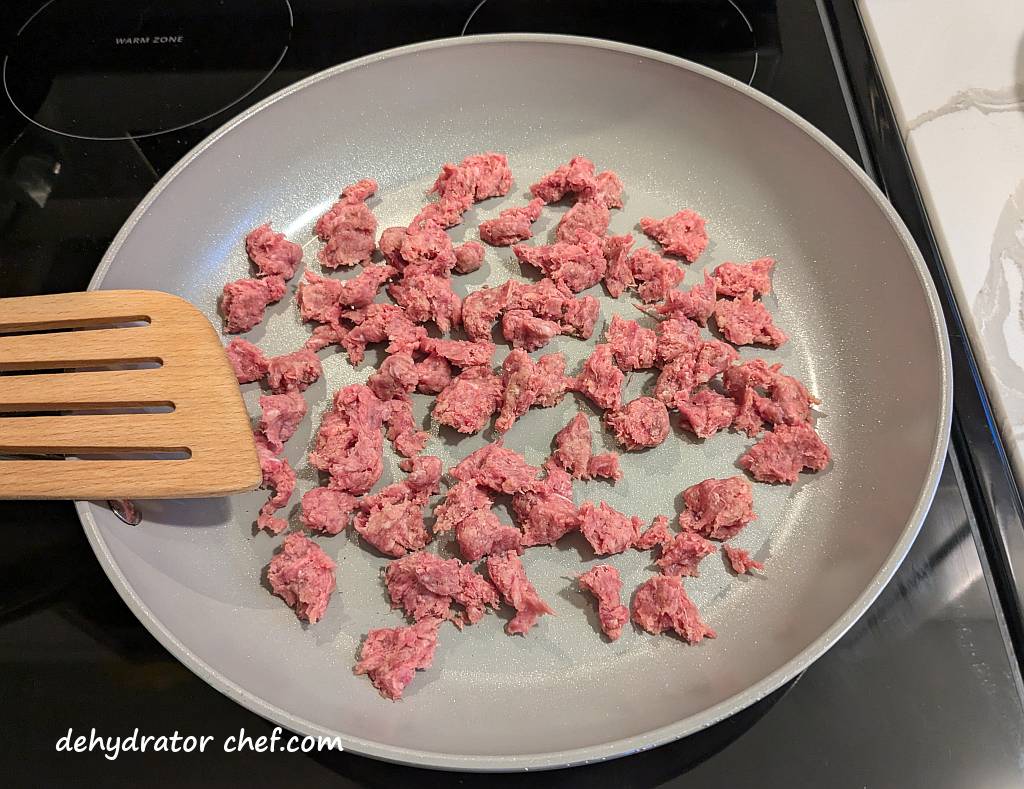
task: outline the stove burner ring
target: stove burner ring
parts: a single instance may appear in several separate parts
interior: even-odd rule
[[[22,24],[1,67],[5,94],[18,113],[35,126],[58,135],[87,140],[117,140],[136,139],[177,131],[207,120],[244,100],[273,74],[287,53],[294,21],[290,0],[223,0],[215,5],[204,0],[166,0],[160,3],[110,3],[105,0],[48,0]]]
[[[514,22],[511,27],[500,16],[499,9],[503,0],[479,0],[466,19],[460,34],[463,36],[474,33],[497,32],[529,32],[572,33],[571,29],[550,29],[548,21],[541,16],[542,21],[539,25],[528,28],[518,28]],[[731,20],[739,29],[745,28],[749,35],[749,45],[747,49],[752,60],[749,72],[745,79],[747,85],[752,85],[757,74],[759,60],[758,47],[754,29],[749,18],[734,0],[711,0],[715,4],[721,6],[721,12],[729,7],[735,15]],[[624,42],[645,46],[675,54],[681,54],[665,47],[653,45],[633,37],[616,39]],[[529,9],[530,3],[517,3],[516,19],[530,18]],[[482,20],[483,15],[491,8],[495,9],[498,19]],[[743,73],[736,73],[731,69],[721,68],[732,76],[743,80]],[[698,62],[702,62],[700,58],[682,54]],[[631,5],[628,10],[635,12],[637,6]],[[471,30],[474,25],[474,19],[479,29]]]

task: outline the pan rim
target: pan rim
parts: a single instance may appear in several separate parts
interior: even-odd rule
[[[347,751],[399,764],[455,771],[510,772],[560,768],[600,762],[653,748],[695,733],[730,716],[764,697],[803,671],[839,640],[873,603],[899,567],[920,530],[936,492],[948,446],[952,415],[952,365],[948,334],[934,282],[908,229],[887,199],[864,171],[831,139],[792,110],[746,84],[694,62],[647,48],[602,39],[554,34],[510,33],[443,38],[385,50],[313,74],[267,97],[215,130],[168,171],[133,211],[111,243],[87,289],[98,289],[120,248],[149,207],[180,172],[228,132],[277,101],[321,81],[380,61],[453,46],[517,43],[588,47],[637,56],[680,68],[716,82],[778,113],[823,148],[860,183],[896,232],[919,278],[931,316],[940,363],[940,411],[926,479],[911,513],[891,552],[865,589],[837,621],[796,656],[743,691],[703,711],[673,723],[636,735],[568,750],[515,755],[453,754],[392,746],[331,730],[292,714],[252,694],[203,661],[169,631],[139,597],[115,561],[93,516],[91,502],[74,502],[87,537],[108,578],[140,622],[165,647],[201,679],[248,710],[301,734],[339,738]]]

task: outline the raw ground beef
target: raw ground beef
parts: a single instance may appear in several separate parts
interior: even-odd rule
[[[317,235],[327,244],[317,253],[318,260],[325,269],[333,269],[369,263],[375,248],[375,237],[377,221],[371,210],[362,202],[349,202],[343,198],[334,204],[318,221],[316,227]]]
[[[599,237],[603,237],[607,231],[610,223],[610,212],[608,206],[603,202],[597,199],[578,202],[563,215],[556,228],[556,240],[566,242],[576,242],[578,230],[585,230]],[[536,197],[538,205],[538,215],[541,201]]]
[[[763,359],[756,359],[728,368],[723,375],[723,382],[729,395],[736,402],[737,410],[734,425],[752,437],[762,431],[765,421],[775,424],[801,424],[809,421],[811,406],[821,401],[809,394],[804,385],[797,379],[781,373],[781,363],[769,366]]]
[[[750,574],[752,570],[764,570],[763,564],[752,559],[746,550],[732,547],[728,545],[723,545],[723,550],[727,561],[733,572],[737,574]]]
[[[487,570],[491,581],[498,590],[505,602],[516,610],[516,615],[505,627],[507,634],[526,634],[541,615],[555,613],[539,596],[534,586],[528,579],[519,557],[515,551],[509,551],[502,555],[488,557],[486,561]]]
[[[497,493],[513,494],[520,491],[533,489],[539,475],[539,469],[526,463],[525,459],[518,453],[503,446],[500,440],[475,450],[454,467],[450,473],[456,479],[464,482],[473,481],[480,486]]]
[[[463,193],[471,195],[473,201],[478,201],[507,194],[512,184],[512,174],[505,155],[499,153],[488,152],[466,157],[459,166],[445,165],[431,190],[443,197],[448,196],[450,192],[457,192],[460,198]],[[459,176],[453,179],[453,175]]]
[[[725,540],[736,536],[746,524],[756,519],[753,509],[752,485],[742,477],[735,476],[724,479],[708,479],[686,489],[683,496],[687,509],[679,515],[679,525],[685,531],[691,531],[712,539]]]
[[[654,367],[658,340],[654,330],[641,326],[634,320],[624,319],[618,315],[614,315],[606,331],[606,339],[612,350],[616,364],[623,371],[646,369]]]
[[[509,246],[532,237],[531,225],[540,217],[543,201],[538,198],[534,198],[525,206],[509,208],[501,211],[497,218],[481,222],[479,226],[480,239],[493,246]]]
[[[701,337],[700,328],[696,322],[683,317],[666,319],[656,326],[656,333],[658,337],[657,350],[657,360],[660,367],[685,353],[696,354],[704,341]]]
[[[471,340],[490,340],[494,321],[507,310],[525,310],[540,319],[557,323],[561,333],[587,339],[591,336],[600,310],[599,302],[592,296],[576,298],[566,285],[558,285],[547,278],[528,285],[510,280],[498,288],[483,288],[468,295],[463,304],[463,327]]]
[[[479,509],[470,513],[455,526],[455,533],[461,555],[468,561],[475,561],[487,555],[503,553],[507,551],[521,552],[521,533],[517,528],[502,523],[492,510]]]
[[[358,506],[358,500],[350,494],[324,487],[316,487],[304,494],[301,501],[302,512],[300,519],[303,525],[311,531],[333,536],[342,532],[348,527],[352,514]]]
[[[546,345],[552,338],[561,334],[561,328],[558,323],[538,317],[525,310],[508,310],[502,317],[502,335],[514,348],[534,351]]]
[[[270,488],[274,491],[271,497],[260,509],[256,521],[257,527],[273,534],[279,534],[287,528],[289,522],[278,517],[273,514],[285,506],[293,493],[296,483],[296,475],[287,460],[276,455],[263,435],[258,432],[254,434],[258,458],[262,473],[261,488]]]
[[[476,623],[484,615],[486,607],[497,607],[499,600],[497,590],[484,578],[474,572],[472,567],[456,559],[443,560],[435,554],[419,551],[388,563],[385,573],[385,582],[393,608],[402,608],[414,622],[427,618],[452,619],[451,605],[454,600],[466,608],[464,619],[471,624]]]
[[[490,364],[496,349],[494,343],[485,340],[481,341],[448,340],[444,339],[426,338],[420,344],[420,350],[428,354],[432,354],[443,358],[456,367],[465,368]]]
[[[560,240],[551,245],[531,246],[517,244],[513,246],[513,252],[520,261],[542,270],[555,284],[563,284],[570,290],[577,293],[592,287],[602,280],[607,270],[607,263],[604,256],[604,244],[603,239],[586,229],[574,230],[575,236],[570,240]]]
[[[640,225],[643,232],[661,245],[665,252],[681,257],[693,263],[707,247],[708,241],[704,219],[693,210],[684,209],[671,216],[658,220],[648,217],[641,218]]]
[[[385,401],[403,397],[415,390],[419,382],[419,377],[414,360],[411,354],[405,352],[387,355],[378,368],[367,380],[367,385],[381,401]]]
[[[592,502],[585,502],[579,507],[580,530],[597,555],[607,555],[620,553],[632,546],[638,539],[642,522],[637,516],[628,517],[617,511],[606,503],[602,502],[595,506]]]
[[[460,274],[467,274],[477,270],[481,267],[485,256],[485,249],[482,244],[474,241],[468,241],[454,248],[455,261],[454,270]]]
[[[425,619],[404,627],[375,629],[369,632],[361,647],[359,660],[354,668],[354,673],[369,675],[371,682],[383,697],[395,700],[400,698],[404,689],[414,677],[417,670],[428,668],[431,664],[436,648],[440,619]]]
[[[668,435],[670,428],[668,411],[664,403],[651,397],[640,397],[628,403],[621,410],[608,412],[605,418],[620,443],[628,450],[653,447],[662,443]]]
[[[304,343],[303,347],[315,353],[331,345],[341,345],[349,330],[339,324],[322,324],[315,327],[309,339]]]
[[[341,305],[347,307],[361,307],[366,306],[373,302],[383,284],[396,276],[397,271],[394,267],[387,265],[365,265],[357,276],[344,280],[337,280],[338,286],[337,302]]]
[[[510,352],[502,364],[502,379],[503,391],[499,415],[495,423],[495,429],[502,433],[511,428],[512,424],[532,406],[550,407],[560,402],[570,381],[564,374],[565,360],[561,353],[548,354],[535,361],[524,351],[516,349]]]
[[[684,277],[684,272],[676,263],[660,256],[648,249],[641,248],[633,252],[628,260],[633,279],[638,285],[638,293],[644,302],[651,302],[663,300],[666,296]]]
[[[363,539],[383,554],[394,557],[400,557],[411,551],[415,551],[424,547],[430,539],[424,524],[421,504],[408,500],[367,502],[369,496],[360,503],[360,512],[355,516],[354,527]]]
[[[623,203],[622,197],[623,191],[623,185],[618,175],[612,171],[604,171],[597,174],[595,178],[598,197],[608,208],[623,208]]]
[[[530,192],[547,203],[560,201],[570,193],[580,197],[593,196],[597,189],[594,163],[585,157],[576,155],[567,165],[562,165],[544,176],[536,183],[530,186]]]
[[[353,365],[358,365],[363,359],[367,344],[388,341],[385,350],[389,353],[404,351],[411,352],[417,350],[423,339],[427,337],[426,329],[412,322],[401,307],[391,304],[374,303],[358,310],[353,310],[344,315],[347,319],[357,324],[341,338],[341,344],[346,350]]]
[[[331,488],[357,495],[367,492],[379,479],[383,470],[382,454],[383,444],[382,427],[389,410],[366,385],[353,384],[340,389],[334,396],[332,409],[324,414],[313,451],[309,455],[310,463],[316,468],[329,474]]]
[[[293,435],[307,412],[307,403],[297,391],[290,391],[285,393],[260,396],[258,401],[261,412],[259,427],[272,451],[277,455],[282,451],[284,443]]]
[[[585,395],[599,407],[606,410],[617,410],[621,405],[621,392],[624,374],[614,363],[612,346],[608,344],[598,344],[584,363],[583,368],[573,381],[570,388]]]
[[[341,313],[341,307],[339,299],[341,286],[341,281],[318,275],[313,272],[307,270],[297,289],[296,300],[302,320],[330,324],[337,323]]]
[[[405,263],[400,254],[401,246],[407,231],[407,227],[397,226],[391,226],[382,231],[380,238],[378,242],[378,247],[382,255],[389,264],[399,270],[403,268]]]
[[[671,542],[672,536],[669,530],[669,519],[665,516],[656,516],[649,527],[642,533],[634,543],[633,547],[639,550],[649,550],[655,547]]]
[[[599,564],[579,576],[577,580],[580,587],[594,596],[598,604],[598,614],[602,630],[614,642],[621,636],[622,627],[629,621],[629,611],[621,602],[621,591],[622,583],[618,571],[610,565]]]
[[[504,286],[494,288],[484,287],[467,295],[463,303],[462,317],[464,330],[471,340],[484,341],[490,341],[493,323],[504,310],[507,302],[508,287]]]
[[[732,262],[726,262],[715,268],[713,277],[715,281],[717,296],[737,297],[749,291],[757,297],[771,292],[771,272],[775,265],[774,259],[765,257],[753,261],[747,264],[739,264]]]
[[[421,452],[429,438],[426,432],[418,430],[412,410],[412,403],[408,398],[403,396],[388,401],[385,419],[387,423],[387,437],[397,453],[405,457],[409,458]]]
[[[719,431],[729,427],[737,416],[738,410],[737,404],[731,399],[709,388],[702,388],[691,394],[680,393],[675,400],[675,406],[680,413],[680,425],[702,439],[709,438]]]
[[[707,383],[733,363],[738,357],[737,351],[726,343],[716,340],[701,340],[695,348],[681,353],[670,361],[663,367],[656,383],[654,393],[656,398],[667,404],[672,404],[681,396],[685,398],[699,385]]]
[[[399,253],[402,263],[403,274],[407,277],[415,273],[425,273],[437,276],[446,277],[456,264],[457,260],[452,241],[442,228],[432,225],[428,225],[421,227],[409,227],[403,237]]]
[[[405,311],[407,318],[414,323],[433,321],[442,333],[446,333],[461,323],[462,305],[461,299],[452,289],[450,276],[428,272],[409,273],[408,268],[403,279],[388,286],[388,293]]]
[[[284,279],[278,276],[269,276],[261,279],[241,279],[230,282],[224,286],[220,306],[225,319],[225,330],[229,333],[240,333],[249,331],[262,321],[267,306],[280,300],[285,295],[286,287]]]
[[[675,536],[670,542],[662,544],[660,555],[656,562],[662,573],[668,575],[699,576],[698,566],[702,559],[718,550],[715,545],[695,532],[683,531]]]
[[[247,234],[245,241],[247,254],[261,276],[279,276],[289,280],[294,274],[296,268],[302,259],[302,246],[287,240],[284,234],[273,231],[269,222],[255,228]]]
[[[804,470],[819,471],[827,467],[831,457],[830,451],[809,423],[795,425],[777,425],[739,459],[740,465],[760,482],[775,482],[793,484],[797,481],[799,473]]]
[[[603,251],[607,266],[604,280],[607,291],[614,298],[618,298],[626,288],[633,287],[635,284],[629,262],[630,252],[634,242],[633,236],[629,234],[617,236],[610,236],[604,239],[604,247]]]
[[[603,478],[616,481],[622,478],[622,472],[620,467],[618,454],[611,452],[607,452],[593,455],[590,460],[588,466],[588,471],[591,478]]]
[[[300,533],[292,533],[285,538],[280,551],[274,555],[267,568],[267,580],[273,593],[283,599],[295,612],[298,618],[313,624],[322,618],[336,585],[334,570],[335,564],[316,543]]]
[[[567,533],[577,528],[579,524],[578,512],[573,502],[573,491],[571,479],[565,471],[552,464],[547,464],[547,478],[536,483],[533,489],[516,493],[512,498],[512,508],[517,522],[522,529],[522,545],[526,547],[538,545],[553,544]]]
[[[433,419],[440,424],[451,427],[459,432],[467,434],[477,433],[485,427],[493,413],[501,407],[503,389],[501,381],[488,367],[472,367],[463,371],[446,387],[437,395],[432,413]]]
[[[268,368],[267,381],[269,389],[275,393],[282,393],[296,390],[300,392],[306,389],[320,378],[322,374],[322,366],[315,353],[305,347],[291,353],[273,357],[268,360]]]
[[[687,291],[675,289],[668,290],[664,297],[664,301],[655,307],[657,314],[670,318],[685,318],[704,326],[715,312],[716,300],[716,281],[705,272],[703,282],[695,285]]]
[[[595,477],[603,477],[618,481],[622,476],[618,461],[618,456],[614,453],[593,454],[590,422],[584,414],[578,413],[565,427],[556,434],[554,440],[555,448],[552,454],[552,460],[573,477],[586,480]]]
[[[418,376],[417,391],[428,394],[437,394],[450,384],[453,378],[451,364],[445,359],[435,354],[428,354],[425,358],[415,363],[415,368]]]
[[[458,524],[472,513],[479,510],[490,510],[493,502],[488,493],[471,479],[467,481],[459,481],[447,491],[445,498],[434,509],[435,521],[433,530],[436,534],[454,529]]]
[[[226,354],[237,379],[240,384],[258,381],[266,375],[268,370],[268,360],[262,350],[250,342],[240,338],[235,338],[230,341],[226,348]]]
[[[703,638],[715,638],[715,632],[704,623],[697,608],[687,595],[680,576],[660,576],[651,578],[637,589],[633,602],[633,621],[649,633],[656,634],[671,630],[691,644],[699,643]]]
[[[752,294],[748,291],[735,300],[723,299],[717,301],[715,311],[716,325],[726,339],[736,345],[762,344],[774,348],[778,347],[788,340],[788,335],[774,325],[771,314],[760,301],[755,301]]]

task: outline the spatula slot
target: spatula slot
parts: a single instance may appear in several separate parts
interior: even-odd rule
[[[183,448],[174,450],[166,449],[97,450],[84,449],[64,454],[35,452],[29,449],[0,447],[0,459],[5,461],[20,462],[32,461],[59,462],[81,461],[85,462],[119,460],[136,461],[189,461],[192,456],[190,450]]]
[[[24,403],[10,404],[2,402],[0,397],[0,418],[12,418],[38,416],[66,416],[116,414],[161,414],[175,412],[175,404],[168,402],[150,403],[124,402],[81,402],[61,404],[61,408],[56,408],[53,402]]]
[[[0,376],[14,372],[27,375],[48,374],[58,374],[67,372],[84,373],[123,370],[138,370],[157,369],[163,366],[163,361],[159,359],[151,359],[106,361],[86,360],[79,361],[69,360],[62,362],[59,367],[52,362],[39,362],[39,366],[30,366],[34,362],[7,363],[0,357]]]
[[[0,335],[20,335],[91,331],[103,329],[114,329],[133,328],[152,324],[149,316],[130,315],[120,316],[116,315],[95,317],[67,318],[31,321],[8,321],[0,314]]]

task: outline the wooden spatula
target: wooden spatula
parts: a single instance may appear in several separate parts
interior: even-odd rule
[[[96,499],[202,497],[228,494],[255,488],[262,479],[251,428],[235,377],[217,334],[207,318],[188,302],[164,292],[120,290],[0,299],[0,454],[14,459],[0,459],[0,498]]]

